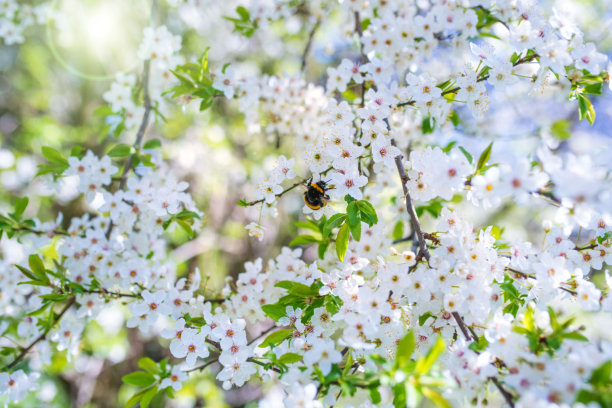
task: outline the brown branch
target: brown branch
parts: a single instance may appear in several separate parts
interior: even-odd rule
[[[55,318],[50,326],[40,335],[31,343],[26,347],[22,349],[18,356],[10,363],[4,367],[3,367],[1,371],[6,371],[10,369],[20,362],[33,347],[40,342],[45,339],[50,330],[59,322],[64,315],[74,304],[76,300],[76,297],[71,297],[68,301],[64,307]]]
[[[307,57],[312,45],[313,39],[315,34],[321,23],[321,19],[317,19],[315,23],[309,33],[307,42],[303,51],[301,61],[301,67],[300,71],[303,72],[305,71],[307,63]]]
[[[452,315],[457,323],[466,340],[471,341],[473,340],[465,324],[465,323],[461,317],[458,313],[459,312],[452,312]]]
[[[503,386],[495,376],[489,378],[495,385],[503,396],[506,401],[511,408],[515,407],[512,396]],[[473,339],[468,330],[463,320],[460,315],[456,312],[452,312],[452,315],[456,321],[461,331],[468,342],[471,342],[477,339]]]
[[[514,408],[514,403],[512,395],[506,390],[496,377],[490,377],[488,378],[492,381],[503,396],[506,401],[510,407]]]
[[[303,180],[292,185],[275,196],[279,198],[286,193],[294,189],[300,185],[304,184]],[[252,206],[257,204],[262,203],[266,200],[264,199],[259,199],[261,200],[250,201],[252,202],[248,202],[243,206]]]
[[[300,182],[295,183],[278,194],[275,195],[278,199],[286,193],[294,189],[300,185],[304,185],[304,181],[300,181]],[[246,207],[255,205],[261,203],[262,203],[266,200],[264,199],[261,199],[249,202],[242,204],[242,205]],[[326,175],[329,171],[333,169],[333,167],[329,167],[319,174],[322,175]]]
[[[418,260],[424,257],[428,260],[430,259],[430,255],[426,246],[424,234],[421,226],[413,203],[406,184],[408,180],[409,180],[402,162],[403,155],[398,155],[395,159],[396,166],[401,179],[404,194],[406,202],[406,208],[410,216],[411,222],[413,229],[416,233],[419,249],[417,256]],[[395,147],[397,147],[395,140],[393,138],[390,143]]]
[[[152,106],[149,91],[150,60],[146,60],[144,63],[142,84],[144,101],[144,105],[145,111],[137,133],[136,139],[133,145],[136,152],[128,157],[122,174],[120,180],[119,190],[124,190],[127,182],[127,178],[129,173],[132,168],[135,155],[140,150],[148,124],[150,115],[152,110]],[[114,224],[111,219],[105,235],[107,240],[110,238]]]

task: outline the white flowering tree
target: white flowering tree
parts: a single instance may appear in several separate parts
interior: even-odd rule
[[[10,406],[102,406],[395,407],[612,407],[612,277],[612,143],[608,116],[609,38],[598,24],[611,13],[604,2],[513,0],[362,0],[270,1],[152,0],[127,23],[116,9],[94,15],[82,38],[70,31],[70,20],[80,3],[5,0],[0,3],[1,70],[0,231],[0,403]],[[131,68],[111,56],[78,68],[61,47],[78,40],[99,51],[106,48],[86,41],[117,36],[135,63]],[[104,21],[124,22],[102,33]],[[103,65],[104,75],[87,71]],[[137,40],[128,44],[135,26]]]

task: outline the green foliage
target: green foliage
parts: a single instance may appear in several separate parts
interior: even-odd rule
[[[197,62],[190,62],[176,67],[176,69],[169,71],[179,80],[180,84],[165,91],[163,95],[170,94],[174,98],[184,96],[190,99],[201,100],[200,105],[200,111],[204,111],[212,105],[214,97],[223,93],[213,88],[213,78],[209,70],[208,63],[208,47],[200,57]]]
[[[491,155],[491,151],[493,143],[490,143],[481,154],[479,158],[476,166],[476,170],[477,172],[483,170]]]
[[[596,115],[594,108],[588,97],[583,94],[577,94],[579,110],[579,120],[582,121],[585,117],[592,126],[594,122]]]
[[[334,229],[339,228],[335,241],[337,256],[342,262],[346,253],[351,235],[355,241],[359,241],[361,237],[361,223],[364,222],[370,226],[372,226],[378,223],[377,213],[372,204],[365,200],[355,200],[348,195],[344,197],[347,204],[347,208],[346,213],[338,213],[327,219],[324,217],[318,222],[311,220],[294,223],[298,227],[310,230],[313,233],[305,235],[299,235],[290,242],[290,246],[297,245],[305,245],[318,243],[318,255],[322,260],[329,245],[332,241],[332,233]]]
[[[523,326],[516,326],[512,329],[521,335],[525,335],[528,341],[531,351],[536,354],[540,354],[545,352],[552,356],[561,346],[564,340],[588,341],[588,339],[575,330],[571,330],[570,327],[574,320],[573,316],[560,323],[556,312],[549,306],[548,311],[552,332],[546,329],[538,327],[535,321],[533,308],[527,308],[521,322]]]
[[[293,329],[282,329],[269,334],[259,346],[263,348],[270,346],[272,347],[277,346],[287,339],[289,339],[293,333]]]
[[[409,331],[400,341],[394,361],[388,361],[384,358],[379,356],[372,356],[373,361],[383,366],[379,373],[371,374],[370,382],[367,386],[374,401],[380,401],[380,396],[370,388],[385,385],[391,387],[394,396],[393,403],[395,408],[404,408],[408,406],[419,406],[419,401],[424,397],[436,406],[446,408],[452,406],[442,396],[438,390],[446,385],[444,381],[431,373],[437,359],[444,351],[446,346],[442,338],[438,337],[436,341],[426,354],[418,359],[413,359],[416,342],[413,332]]]
[[[517,288],[514,285],[514,280],[510,276],[506,275],[503,283],[498,284],[502,290],[505,305],[503,311],[505,313],[511,313],[515,318],[519,310],[525,303],[526,295],[519,292]]]
[[[571,136],[570,129],[571,123],[566,120],[558,120],[551,125],[551,134],[556,138],[563,141],[569,139]]]
[[[51,174],[55,177],[59,177],[69,166],[68,160],[58,151],[52,148],[47,146],[43,146],[41,150],[44,158],[45,157],[49,163],[43,164],[38,164],[38,170],[37,175]]]
[[[181,229],[185,231],[190,238],[194,236],[193,226],[196,219],[199,220],[202,218],[195,212],[187,210],[184,210],[176,214],[174,214],[163,223],[163,228],[167,229],[172,222],[175,222]]]
[[[303,312],[302,319],[302,323],[308,322],[312,316],[315,309],[324,306],[326,307],[329,313],[334,314],[338,311],[341,304],[340,299],[330,294],[323,296],[319,295],[319,290],[322,285],[320,282],[316,282],[309,286],[296,282],[290,281],[280,281],[274,286],[288,290],[287,295],[283,296],[276,303],[263,305],[261,310],[269,317],[277,321],[286,315],[286,310],[287,306],[291,306],[295,308],[301,308]]]
[[[126,144],[117,144],[110,149],[107,154],[108,156],[113,158],[118,157],[125,157],[129,156],[132,152],[132,147]]]
[[[138,404],[144,408],[148,407],[154,397],[165,390],[158,388],[162,380],[170,376],[171,372],[170,367],[167,363],[167,358],[157,363],[148,357],[144,357],[138,360],[138,366],[145,371],[136,371],[122,377],[122,382],[129,385],[141,388],[132,395],[125,404],[125,408],[134,406]],[[167,387],[164,392],[171,398],[173,398],[173,394],[171,387]]]
[[[608,360],[595,369],[592,373],[588,381],[591,387],[580,390],[576,397],[576,402],[587,404],[596,403],[603,407],[612,407],[612,361]]]
[[[425,205],[416,207],[415,210],[419,218],[425,213],[429,213],[432,217],[437,218],[440,214],[443,208],[443,204],[447,200],[439,199],[434,199]]]
[[[464,155],[467,159],[469,163],[469,164],[473,164],[473,158],[471,154],[463,147],[462,146],[458,146],[459,149]]]
[[[250,38],[254,34],[258,27],[258,23],[257,20],[251,20],[250,13],[246,8],[242,6],[237,6],[236,11],[239,17],[222,17],[225,19],[234,23],[234,31],[239,33],[248,38]]]

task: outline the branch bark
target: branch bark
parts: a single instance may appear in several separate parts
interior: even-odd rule
[[[49,328],[44,331],[31,343],[27,347],[23,348],[17,357],[10,363],[1,369],[0,371],[6,371],[10,369],[20,362],[34,346],[45,339],[47,335],[51,330],[61,319],[64,315],[74,304],[76,300],[76,297],[71,297],[66,304],[55,318]]]

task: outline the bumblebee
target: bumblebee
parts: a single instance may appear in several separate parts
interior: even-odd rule
[[[312,184],[312,177],[307,183],[307,189],[304,193],[304,201],[306,205],[310,208],[314,210],[318,210],[325,206],[330,198],[326,193],[328,189],[326,181],[319,181]]]

